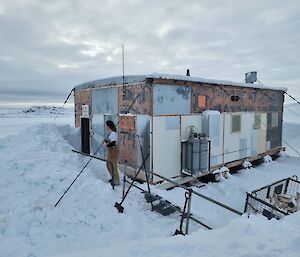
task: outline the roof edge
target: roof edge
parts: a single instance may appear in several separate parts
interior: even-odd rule
[[[145,82],[147,78],[158,79],[178,80],[196,82],[221,85],[228,86],[235,86],[261,89],[274,90],[286,92],[288,88],[282,87],[272,87],[259,83],[246,83],[229,81],[225,80],[221,80],[207,79],[199,77],[188,76],[172,74],[156,73],[145,75],[131,75],[125,76],[125,83],[130,84],[142,82]],[[86,82],[78,85],[73,88],[75,90],[79,90],[93,88],[100,88],[103,86],[122,85],[123,81],[123,76],[113,76],[115,77],[110,77],[102,79]]]

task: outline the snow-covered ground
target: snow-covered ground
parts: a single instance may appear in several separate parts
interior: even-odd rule
[[[0,200],[0,256],[24,256],[28,257],[51,256],[67,257],[72,256],[215,256],[300,256],[300,213],[296,213],[282,219],[269,221],[263,216],[241,217],[201,199],[194,197],[191,211],[205,223],[215,229],[209,231],[191,223],[191,234],[185,237],[179,236],[171,236],[179,225],[179,215],[165,217],[150,211],[150,207],[138,190],[133,189],[124,203],[125,210],[124,214],[118,214],[113,204],[121,199],[122,188],[118,187],[113,191],[107,181],[109,177],[103,163],[94,159],[58,205],[54,207],[56,202],[84,166],[88,158],[71,153],[71,149],[78,147],[79,131],[73,127],[74,119],[72,109],[52,113],[51,108],[35,108],[28,112],[14,108],[0,108]],[[291,157],[283,155],[275,161],[261,165],[249,170],[242,170],[226,179],[194,189],[243,212],[246,191],[251,191],[271,182],[296,174],[300,178],[300,157],[288,150]],[[284,119],[284,139],[300,151],[300,119],[291,112],[286,111]],[[152,190],[175,204],[183,206],[184,193],[180,188],[169,191],[152,188]],[[288,108],[299,114],[300,106],[292,105]]]
[[[44,106],[37,106],[33,107],[25,106],[0,106],[0,138],[5,137],[8,133],[9,135],[16,134],[21,130],[32,126],[38,124],[43,123],[68,124],[73,127],[74,121],[74,108],[72,107],[64,108],[60,107]]]

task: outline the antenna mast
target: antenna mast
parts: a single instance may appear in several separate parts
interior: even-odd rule
[[[124,46],[122,43],[122,71],[123,77],[122,81],[123,85],[123,91],[124,89],[125,80],[124,69]]]

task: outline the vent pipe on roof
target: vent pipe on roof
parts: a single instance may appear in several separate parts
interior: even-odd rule
[[[257,81],[257,71],[253,71],[251,72],[247,72],[245,75],[245,82],[248,83],[253,83]]]
[[[190,71],[191,70],[187,69],[186,76],[190,76]]]

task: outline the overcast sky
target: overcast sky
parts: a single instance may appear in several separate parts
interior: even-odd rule
[[[0,103],[19,102],[63,102],[71,89],[82,82],[122,74],[121,44],[125,44],[125,74],[149,74],[154,72],[184,74],[188,67],[191,71],[191,75],[205,78],[231,80],[239,82],[243,81],[245,72],[254,70],[258,72],[258,77],[265,85],[287,87],[290,93],[300,98],[300,1],[264,0],[232,0],[228,1],[198,0],[193,1],[171,0],[71,0],[67,1],[47,0],[0,0]]]

